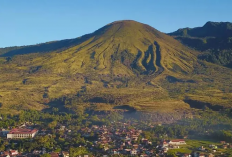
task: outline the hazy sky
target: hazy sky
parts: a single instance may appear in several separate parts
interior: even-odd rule
[[[94,31],[107,24],[117,20],[123,20],[127,19],[134,20],[151,25],[153,27],[163,32],[171,32],[177,30],[178,28],[202,26],[208,21],[227,21],[232,22],[232,0],[0,0],[0,47],[15,46],[33,44],[55,40],[74,38]]]

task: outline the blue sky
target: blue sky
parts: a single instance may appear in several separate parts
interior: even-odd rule
[[[163,32],[171,32],[177,30],[178,28],[202,26],[208,21],[227,21],[232,22],[232,0],[153,0],[0,0],[0,47],[15,46],[34,44],[55,40],[74,38],[94,31],[107,24],[117,20],[123,20],[127,19],[134,20],[151,25],[153,27]]]

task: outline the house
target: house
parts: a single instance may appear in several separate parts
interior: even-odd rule
[[[108,146],[104,146],[103,150],[105,151],[109,150],[109,147]]]
[[[221,144],[226,144],[226,142],[224,141],[220,141]]]
[[[34,150],[32,153],[32,154],[37,155],[41,153],[43,151],[39,150]]]
[[[162,147],[165,147],[169,145],[167,141],[164,141],[161,143]]]
[[[205,151],[205,148],[202,146],[197,149],[200,151]]]
[[[133,148],[136,149],[140,146],[137,144],[133,144]]]
[[[3,152],[4,153],[0,156],[9,157],[10,157],[10,153],[7,151]]]
[[[137,155],[137,150],[134,149],[130,151],[130,155]]]
[[[205,154],[199,154],[199,157],[206,157]]]
[[[55,152],[53,152],[49,155],[51,155],[51,157],[59,157],[59,154]]]
[[[185,154],[181,157],[193,157],[189,154]]]
[[[226,144],[222,146],[223,149],[227,149],[228,146]]]
[[[209,157],[214,157],[214,155],[210,153],[208,156]]]
[[[169,143],[169,145],[182,145],[186,144],[185,140],[181,139],[177,139],[175,140],[171,140]]]
[[[124,153],[126,154],[130,154],[131,149],[124,149]]]
[[[215,145],[209,145],[210,148],[216,149],[219,148]]]
[[[58,130],[63,131],[65,130],[65,126],[60,126],[60,129]]]
[[[115,155],[119,155],[120,153],[117,149],[113,149],[111,152],[111,154]]]
[[[11,150],[9,151],[11,156],[15,156],[18,155],[18,151],[16,150]]]
[[[132,138],[133,141],[137,141],[138,140],[138,136],[137,135],[133,135]]]
[[[163,152],[166,153],[168,153],[166,152],[170,149],[167,147],[162,148]]]
[[[147,144],[148,144],[149,140],[148,142],[148,139],[142,138],[142,143]]]
[[[22,138],[34,138],[35,136],[38,132],[38,130],[36,129],[30,130],[32,129],[12,129],[7,135],[7,139]]]
[[[64,152],[63,150],[62,155],[64,157],[69,157],[69,152]]]

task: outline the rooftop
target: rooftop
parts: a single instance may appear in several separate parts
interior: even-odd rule
[[[34,130],[30,129],[22,129],[14,128],[16,129],[12,129],[9,133],[10,134],[32,134],[38,131],[39,130],[33,129]]]
[[[171,142],[185,142],[185,140],[181,139],[176,139],[174,140],[169,141]]]

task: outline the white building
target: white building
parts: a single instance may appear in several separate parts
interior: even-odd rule
[[[137,150],[134,149],[130,151],[130,155],[137,155]]]
[[[63,157],[69,157],[69,152],[62,152]]]
[[[38,132],[38,130],[34,129],[33,130],[29,129],[12,129],[7,135],[7,139],[23,138],[34,138],[35,136]]]
[[[181,139],[176,139],[178,140],[172,140],[167,144],[172,145],[182,145],[186,144],[185,140]]]

